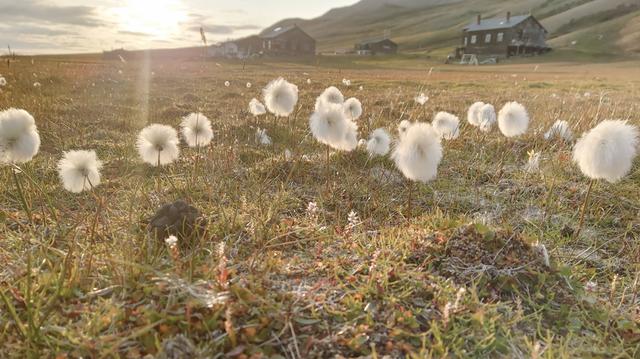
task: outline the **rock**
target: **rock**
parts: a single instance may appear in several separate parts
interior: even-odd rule
[[[206,226],[206,220],[201,214],[199,210],[182,200],[164,205],[149,219],[148,230],[154,237],[160,240],[164,240],[171,235],[178,237],[181,243],[187,242],[193,235],[203,231]]]

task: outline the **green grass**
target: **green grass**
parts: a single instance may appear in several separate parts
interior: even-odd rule
[[[640,167],[636,163],[629,177],[617,185],[597,183],[581,238],[573,238],[587,183],[570,160],[571,146],[543,141],[540,134],[558,118],[566,119],[579,134],[601,118],[627,118],[638,126],[638,85],[627,81],[558,75],[510,74],[498,67],[454,68],[432,73],[399,70],[284,63],[251,64],[171,62],[154,63],[147,91],[140,63],[77,62],[36,59],[35,65],[23,60],[2,71],[10,84],[0,94],[0,108],[20,107],[34,114],[42,139],[41,153],[19,173],[34,220],[29,222],[6,165],[0,172],[0,254],[0,350],[6,357],[139,357],[149,354],[178,359],[180,351],[188,357],[288,358],[343,357],[539,357],[552,358],[607,357],[634,358],[639,356],[640,328],[638,313]],[[309,135],[307,122],[316,97],[326,86],[339,84],[343,77],[354,81],[344,95],[358,97],[365,106],[360,135],[382,126],[393,132],[400,118],[427,121],[436,111],[447,110],[465,118],[467,106],[479,99],[497,105],[513,99],[527,105],[533,123],[526,137],[507,141],[496,131],[486,136],[464,123],[458,140],[444,143],[445,153],[436,182],[415,186],[412,214],[407,213],[408,184],[388,158],[368,159],[366,152],[333,153],[326,164],[325,149]],[[134,148],[136,133],[149,122],[178,125],[180,117],[197,109],[214,122],[215,140],[210,147],[200,153],[184,147],[179,162],[157,171],[141,163]],[[207,229],[174,252],[146,233],[146,222],[162,204],[183,198],[202,211]],[[64,150],[94,149],[105,163],[102,184],[90,193],[75,195],[63,191],[54,168]],[[245,108],[269,80],[281,75],[300,86],[299,108],[290,120],[253,119]],[[542,151],[541,172],[529,174],[523,170],[529,150]],[[255,144],[254,135],[257,126],[265,128],[275,144],[267,147]],[[421,90],[431,96],[426,108],[418,108],[411,99]],[[545,266],[534,243],[544,243],[550,255],[550,267]],[[317,203],[318,212],[307,212],[309,202]],[[289,162],[283,156],[286,148],[294,154]],[[608,94],[600,103],[601,89]]]

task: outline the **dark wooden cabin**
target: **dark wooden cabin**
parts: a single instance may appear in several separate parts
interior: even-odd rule
[[[262,52],[267,55],[303,56],[311,56],[315,55],[316,47],[316,40],[309,35],[296,25],[286,27],[277,27],[266,31],[259,35],[262,41]]]
[[[382,39],[376,39],[363,41],[355,45],[355,50],[357,54],[364,55],[389,54],[396,54],[398,50],[398,45],[394,42],[387,38]]]
[[[463,29],[462,46],[456,50],[456,55],[460,57],[465,54],[471,54],[486,57],[506,57],[524,55],[542,54],[551,50],[546,41],[547,31],[540,22],[531,15],[512,16],[508,11],[506,18],[483,19],[479,14],[477,20]]]

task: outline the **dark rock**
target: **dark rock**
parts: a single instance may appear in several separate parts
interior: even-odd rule
[[[161,240],[165,239],[171,235],[178,237],[183,243],[194,236],[203,231],[206,226],[206,220],[201,214],[199,210],[182,200],[164,205],[149,219],[148,230],[152,235]]]

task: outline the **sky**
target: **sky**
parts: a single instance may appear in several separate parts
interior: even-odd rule
[[[96,52],[121,48],[130,49],[163,48],[202,45],[199,31],[200,25],[205,29],[208,42],[212,43],[254,34],[282,19],[291,17],[312,18],[321,15],[332,8],[354,4],[356,0],[87,0],[0,0],[0,54],[6,53],[10,44],[12,51],[23,54]]]

